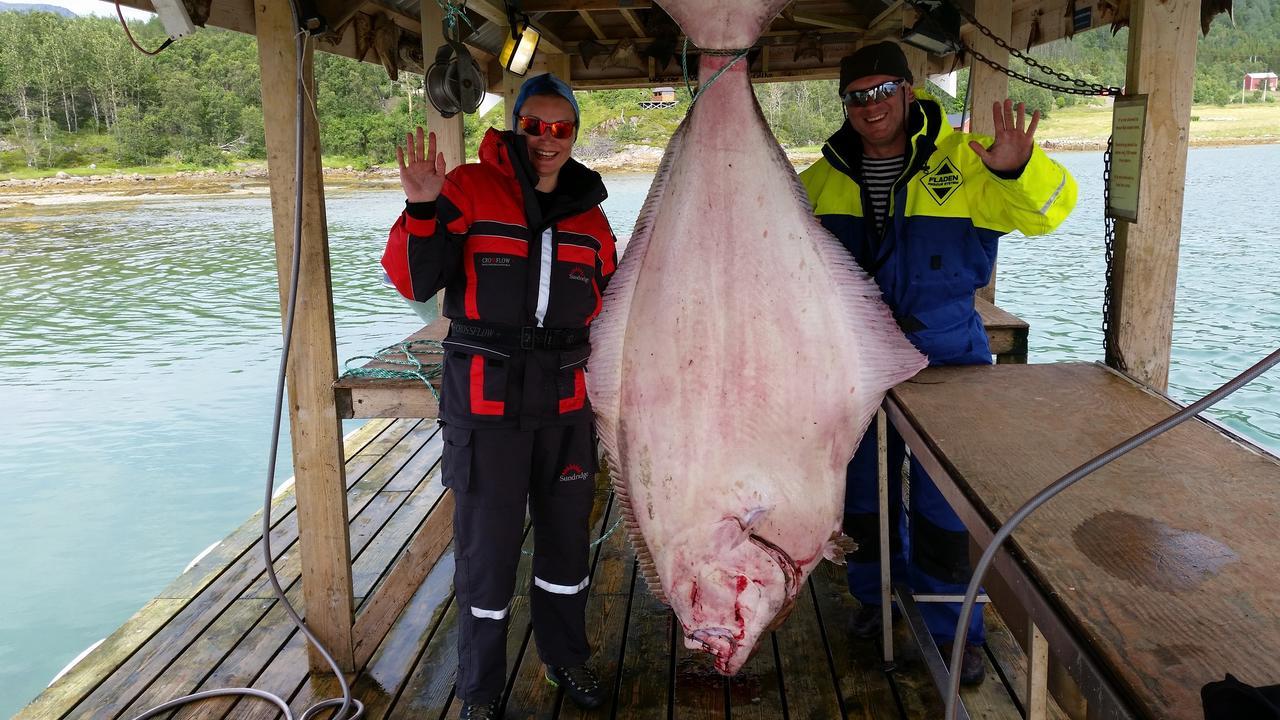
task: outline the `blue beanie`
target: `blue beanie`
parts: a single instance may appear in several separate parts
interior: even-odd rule
[[[514,104],[512,122],[513,126],[518,123],[517,118],[523,105],[528,98],[537,95],[557,95],[567,100],[573,109],[575,124],[580,124],[579,119],[580,111],[572,89],[567,83],[550,73],[546,73],[532,77],[524,81]]]

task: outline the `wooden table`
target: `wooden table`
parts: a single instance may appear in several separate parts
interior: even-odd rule
[[[1202,718],[1200,687],[1229,673],[1254,686],[1280,683],[1280,553],[1276,540],[1280,519],[1280,460],[1211,423],[1196,418],[1095,472],[1032,515],[998,556],[987,589],[1006,618],[1007,603],[1014,600],[1048,639],[1051,655],[1071,673],[1088,703],[1088,718]],[[999,524],[1035,493],[1090,458],[1173,413],[1177,405],[1099,364],[1068,363],[930,368],[889,392],[885,412],[965,523],[975,541],[985,548]]]

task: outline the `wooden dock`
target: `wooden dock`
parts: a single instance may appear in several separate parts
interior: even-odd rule
[[[670,611],[652,598],[639,577],[623,531],[611,533],[618,511],[602,482],[592,519],[594,536],[608,535],[593,551],[588,623],[594,664],[612,693],[604,709],[584,714],[544,681],[530,632],[527,596],[517,595],[512,606],[506,709],[507,718],[708,718],[818,720],[842,718],[937,718],[942,704],[923,667],[902,633],[899,668],[883,673],[875,644],[850,640],[843,629],[854,602],[843,588],[843,569],[823,563],[791,617],[764,645],[739,676],[729,680],[715,674],[705,656],[686,651],[676,635]],[[255,516],[215,547],[15,717],[21,720],[130,718],[173,697],[202,689],[248,685],[287,697],[295,712],[339,692],[332,677],[309,674],[306,647],[267,585],[260,556],[260,516]],[[346,466],[357,627],[383,610],[369,599],[391,573],[416,531],[453,506],[439,479],[440,438],[434,421],[374,420],[346,438]],[[371,718],[455,719],[461,709],[452,692],[456,664],[455,607],[451,585],[453,554],[446,549],[377,648],[357,648],[357,657],[367,657],[352,685]],[[964,697],[976,718],[1019,718],[1026,659],[997,616],[990,614],[988,682]],[[275,567],[294,602],[300,597],[297,516],[291,489],[277,495],[272,515]],[[206,701],[177,712],[177,718],[273,718],[277,710],[263,702],[231,699]],[[518,589],[529,585],[529,562],[521,565]]]

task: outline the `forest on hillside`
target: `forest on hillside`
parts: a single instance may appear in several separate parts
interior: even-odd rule
[[[165,164],[211,167],[265,156],[256,46],[252,36],[204,28],[152,58],[130,46],[117,20],[94,17],[66,17],[45,12],[0,12],[0,174],[24,169]],[[317,52],[315,97],[327,162],[360,166],[391,161],[394,145],[406,128],[423,121],[422,78],[408,73],[391,82],[380,66]],[[1260,93],[1242,94],[1240,80],[1246,71],[1280,70],[1280,0],[1234,0],[1234,21],[1219,15],[1209,34],[1199,40],[1195,103],[1262,102]],[[688,92],[678,89],[681,103],[672,109],[638,112],[638,102],[649,97],[646,89],[581,92],[583,152],[601,155],[628,143],[663,145],[687,109]],[[762,108],[780,142],[789,146],[819,145],[842,121],[834,81],[759,84],[755,88]],[[1122,85],[1128,31],[1099,30],[1037,48],[1032,55],[1039,61],[1075,77],[1108,85]],[[1063,95],[1016,81],[1010,84],[1013,97],[1045,112],[1092,99]],[[158,20],[130,25],[141,46],[156,48],[165,37]],[[485,117],[466,116],[468,144],[473,148],[486,126],[501,123],[500,106]],[[964,98],[968,70],[961,69],[957,96]],[[961,100],[944,98],[949,110],[958,110]]]

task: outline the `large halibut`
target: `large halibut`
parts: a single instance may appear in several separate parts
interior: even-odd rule
[[[599,432],[638,557],[652,591],[676,611],[687,646],[713,653],[718,671],[732,675],[746,662],[762,634],[785,617],[809,573],[824,556],[838,560],[846,466],[886,390],[924,367],[927,361],[902,335],[874,284],[839,243],[814,219],[799,179],[766,124],[752,92],[745,63],[737,63],[709,85],[672,138],[594,327],[588,386]],[[739,48],[751,45],[787,0],[659,0],[700,48]],[[728,63],[729,57],[702,54],[699,72],[702,83]]]

